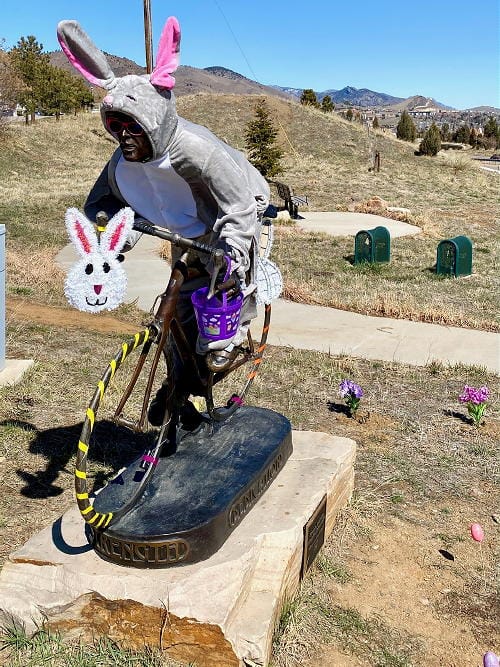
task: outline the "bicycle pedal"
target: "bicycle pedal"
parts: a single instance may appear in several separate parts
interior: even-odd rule
[[[120,416],[113,418],[114,423],[120,426],[122,426],[137,433],[141,433],[145,431],[144,426],[141,426],[140,422],[133,420]]]

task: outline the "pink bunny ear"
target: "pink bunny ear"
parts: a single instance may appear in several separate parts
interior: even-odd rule
[[[57,37],[63,51],[72,65],[92,84],[109,90],[113,88],[115,84],[115,77],[103,52],[99,50],[88,36],[83,30],[77,21],[71,20],[60,21],[57,27]]]
[[[66,210],[65,218],[65,222],[69,237],[75,246],[78,252],[82,257],[86,257],[96,250],[98,243],[97,237],[92,224],[77,208],[70,208]]]
[[[158,50],[156,65],[150,77],[150,82],[156,86],[171,89],[175,86],[175,78],[170,75],[175,71],[179,64],[179,58],[181,34],[178,20],[174,17],[170,17],[165,24],[160,40]]]
[[[107,224],[105,230],[102,234],[100,240],[100,246],[103,251],[116,255],[121,251],[126,241],[129,234],[132,230],[134,219],[134,213],[130,206],[122,209],[117,213],[113,217]]]

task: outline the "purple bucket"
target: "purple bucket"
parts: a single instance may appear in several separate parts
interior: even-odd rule
[[[214,295],[211,299],[207,299],[209,287],[201,287],[192,294],[191,299],[195,313],[199,331],[201,336],[210,340],[216,341],[230,339],[235,335],[238,329],[243,299],[242,292],[229,299],[224,291],[220,297]],[[228,280],[230,273],[230,262],[228,262],[228,267],[224,280]]]

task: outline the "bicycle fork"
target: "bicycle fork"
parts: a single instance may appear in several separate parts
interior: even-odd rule
[[[120,400],[113,416],[115,423],[122,425],[136,432],[145,432],[146,426],[147,412],[151,393],[159,362],[168,339],[169,332],[174,319],[176,306],[181,288],[187,276],[187,267],[186,263],[187,253],[183,253],[173,268],[166,290],[160,296],[160,303],[154,317],[154,321],[149,326],[151,335],[144,345],[131,378]],[[140,416],[138,421],[128,419],[123,416],[123,411],[140,376],[151,347],[154,342],[158,343],[148,376]],[[157,440],[162,446],[166,440],[165,435],[171,420],[172,406],[172,391],[166,402],[165,415],[161,429],[160,436]],[[159,454],[156,445],[151,455],[155,459]]]

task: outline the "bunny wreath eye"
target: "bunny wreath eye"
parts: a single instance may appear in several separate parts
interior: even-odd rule
[[[93,265],[90,263],[86,265],[85,270],[85,272],[88,276],[89,275],[93,272]]]
[[[103,269],[104,273],[108,273],[111,269],[110,264],[109,266],[108,262],[104,262],[103,265]]]

